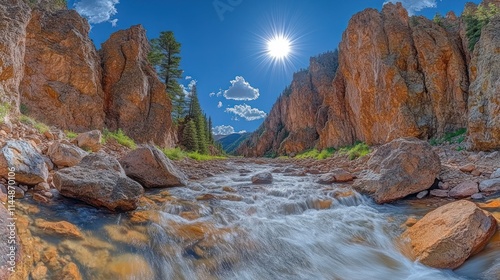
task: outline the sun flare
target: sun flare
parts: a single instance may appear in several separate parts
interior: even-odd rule
[[[287,58],[291,50],[291,44],[289,39],[283,36],[277,36],[267,41],[267,52],[269,56],[275,59],[283,59]]]

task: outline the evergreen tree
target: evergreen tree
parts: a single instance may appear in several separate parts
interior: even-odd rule
[[[189,151],[197,151],[199,150],[198,143],[198,139],[196,130],[196,126],[193,120],[191,118],[185,125],[183,130],[182,139],[182,143],[181,143],[184,148]]]
[[[214,142],[212,130],[213,126],[212,128],[212,121],[210,116],[208,119],[207,129],[208,127],[207,134],[209,137],[209,142],[210,144],[214,144]]]
[[[201,108],[198,98],[196,85],[193,85],[190,96],[190,109],[189,118],[193,120],[195,124],[198,138],[197,140],[198,146],[198,151],[203,154],[208,153],[208,147],[206,131],[206,121]]]
[[[151,51],[148,56],[148,60],[156,69],[160,77],[166,85],[166,89],[172,101],[173,109],[173,119],[176,120],[180,119],[183,115],[185,106],[185,98],[183,90],[177,80],[181,78],[183,71],[179,68],[180,66],[181,57],[179,56],[180,52],[181,44],[177,42],[172,31],[161,31],[159,38],[151,39]]]

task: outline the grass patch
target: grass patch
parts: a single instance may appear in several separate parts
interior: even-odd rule
[[[432,146],[435,146],[440,145],[445,143],[452,144],[460,144],[465,141],[465,135],[467,131],[466,128],[461,128],[457,130],[452,132],[446,133],[444,136],[430,139],[429,142]]]
[[[65,130],[64,132],[67,138],[71,139],[75,139],[78,135],[78,133],[68,130]]]
[[[205,161],[219,159],[225,159],[225,157],[221,156],[214,156],[205,154],[201,154],[197,152],[190,152],[186,155],[190,158],[199,161]]]
[[[311,149],[297,155],[295,158],[300,159],[316,159],[320,160],[329,158],[334,154],[336,150],[333,148],[327,148],[320,151],[316,149]]]
[[[6,117],[10,110],[10,104],[8,103],[0,103],[0,123],[2,123],[4,122],[4,118]]]
[[[41,122],[37,122],[37,121],[25,115],[21,115],[19,118],[19,121],[24,124],[32,126],[40,133],[42,133],[42,134],[50,130],[49,126]]]
[[[110,130],[105,129],[103,132],[103,136],[102,140],[104,145],[109,139],[113,139],[118,143],[131,149],[135,149],[137,146],[133,139],[129,137],[120,129],[114,132],[108,131]]]
[[[214,156],[205,154],[201,154],[197,152],[187,152],[179,148],[175,148],[171,149],[160,149],[169,159],[174,160],[178,160],[182,159],[187,158],[193,159],[199,161],[205,161],[219,159],[224,159],[227,157],[221,156]]]
[[[363,142],[357,141],[354,145],[350,146],[343,147],[339,149],[339,153],[344,154],[349,156],[347,157],[351,160],[365,156],[371,152],[370,148],[367,144]]]

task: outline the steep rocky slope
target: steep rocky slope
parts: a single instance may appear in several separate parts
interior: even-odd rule
[[[149,46],[144,29],[140,26],[117,32],[104,44],[100,54],[89,37],[90,25],[75,11],[66,9],[61,1],[47,0],[24,1],[20,0],[10,0],[0,2],[0,103],[10,103],[11,112],[17,114],[20,110],[32,117],[47,124],[63,129],[79,132],[95,129],[107,128],[111,130],[123,129],[127,134],[139,143],[153,142],[159,146],[172,147],[175,141],[171,118],[171,102],[155,72],[147,62],[147,54]]]
[[[494,50],[498,29],[493,21],[484,29],[478,46],[473,54],[469,53],[464,20],[451,13],[437,22],[421,17],[410,17],[401,4],[387,3],[380,13],[374,9],[366,9],[352,17],[339,45],[338,69],[331,67],[318,72],[313,60],[307,73],[295,74],[288,96],[279,98],[264,123],[255,134],[238,148],[240,155],[257,156],[280,154],[291,154],[313,147],[322,148],[349,145],[359,140],[372,145],[383,144],[400,137],[415,137],[426,139],[469,126],[471,147],[475,149],[491,149],[500,147],[500,138],[493,136],[499,128],[497,118],[498,102],[493,102],[498,89],[498,77],[494,65],[498,66],[498,51]],[[490,104],[488,109],[469,117],[468,113],[478,106],[469,101],[469,93],[477,103]],[[482,145],[474,134],[486,136],[490,143]],[[469,92],[470,79],[473,83]],[[289,102],[298,99],[302,102]]]

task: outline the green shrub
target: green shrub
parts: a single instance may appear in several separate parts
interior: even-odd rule
[[[317,158],[320,153],[317,149],[309,149],[311,150],[307,150],[295,156],[295,158],[300,159],[307,159],[311,158],[313,159]]]
[[[179,148],[175,148],[173,149],[161,149],[161,150],[169,159],[174,160],[179,160],[187,157],[187,153]]]
[[[481,33],[482,28],[494,17],[500,14],[500,10],[495,4],[491,3],[487,6],[480,4],[475,11],[469,10],[464,11],[464,17],[466,25],[466,34],[469,44],[468,46],[470,51],[474,50],[475,45],[479,40]]]
[[[32,126],[40,133],[42,133],[42,134],[50,130],[49,126],[41,122],[39,122],[25,115],[21,115],[19,118],[19,121],[24,124]]]
[[[76,138],[78,135],[79,134],[69,130],[65,130],[64,132],[67,138],[72,139]]]
[[[367,144],[363,142],[357,141],[354,145],[341,148],[339,151],[339,153],[348,155],[349,160],[353,160],[357,158],[365,156],[371,152],[370,148]]]
[[[457,130],[452,132],[445,133],[445,135],[444,136],[430,139],[429,142],[432,146],[440,145],[445,143],[452,144],[461,144],[465,139],[465,135],[467,131],[466,128],[461,128]]]
[[[10,104],[8,103],[0,103],[0,123],[3,123],[5,117],[6,117],[10,110]]]
[[[137,146],[135,142],[129,137],[120,129],[114,132],[110,132],[109,130],[105,129],[103,132],[103,141],[104,145],[109,139],[114,139],[118,144],[122,145],[131,149],[135,149]]]
[[[29,107],[28,109],[27,105],[23,104],[20,104],[20,113],[24,115],[28,115],[29,113]]]

